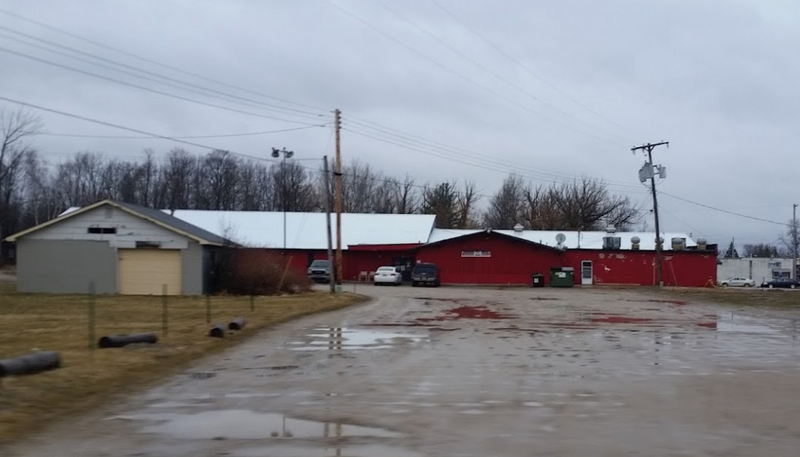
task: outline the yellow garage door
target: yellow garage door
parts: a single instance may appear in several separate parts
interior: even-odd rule
[[[140,295],[162,295],[162,286],[166,283],[168,295],[179,295],[181,291],[181,255],[180,250],[142,249],[119,249],[119,281],[121,294]]]

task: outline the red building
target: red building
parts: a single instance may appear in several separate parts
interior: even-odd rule
[[[530,284],[533,273],[543,273],[547,285],[551,268],[572,266],[577,284],[596,285],[654,285],[656,281],[656,255],[655,250],[586,248],[574,249],[552,247],[510,234],[506,231],[479,231],[423,245],[416,249],[416,261],[435,263],[440,267],[442,283],[483,284]],[[696,246],[664,251],[662,259],[664,285],[701,287],[715,283],[717,260],[715,246],[703,245],[701,250]]]
[[[656,281],[655,235],[651,232],[576,231],[494,230],[465,230],[435,229],[432,215],[362,214],[346,213],[342,217],[343,280],[357,280],[385,265],[399,266],[407,274],[416,262],[432,262],[439,266],[443,284],[530,284],[532,273],[542,273],[548,283],[551,268],[572,267],[576,284],[593,285],[607,284],[654,285]],[[176,210],[174,216],[213,233],[223,234],[246,248],[251,256],[263,256],[264,260],[283,258],[295,272],[302,275],[313,260],[327,258],[326,222],[323,213],[302,213]],[[665,240],[662,262],[664,285],[704,287],[716,281],[716,247],[682,233],[662,233]]]

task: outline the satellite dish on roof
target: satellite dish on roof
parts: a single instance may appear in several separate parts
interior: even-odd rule
[[[556,240],[559,245],[564,243],[566,239],[566,236],[562,233],[558,233],[556,236]]]
[[[640,239],[638,236],[634,236],[631,238],[631,242],[634,244],[639,244],[641,240]]]

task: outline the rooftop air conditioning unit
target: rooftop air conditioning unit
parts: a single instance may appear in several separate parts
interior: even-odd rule
[[[619,250],[621,247],[621,238],[613,236],[607,236],[603,238],[603,250]]]
[[[671,240],[671,244],[673,252],[674,251],[680,251],[684,250],[686,246],[686,242],[685,238],[673,237]]]
[[[696,241],[697,246],[697,250],[706,250],[707,248],[707,243],[706,239],[702,238],[698,238]]]

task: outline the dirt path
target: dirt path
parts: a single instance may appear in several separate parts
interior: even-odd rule
[[[359,307],[306,318],[275,328],[224,354],[207,359],[161,385],[127,401],[55,426],[0,453],[23,456],[285,456],[488,456],[796,456],[800,440],[800,405],[793,400],[800,381],[798,311],[739,310],[710,304],[666,302],[644,292],[628,290],[478,289],[367,288],[358,291],[377,295],[376,301]]]

